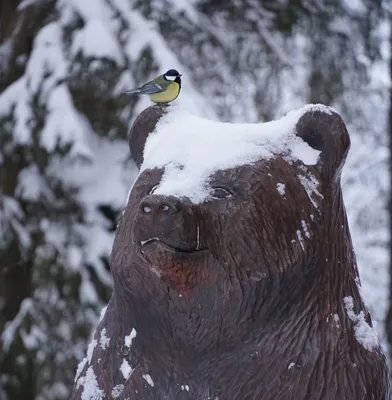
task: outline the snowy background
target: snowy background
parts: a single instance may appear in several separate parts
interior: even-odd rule
[[[344,0],[295,1],[207,0],[3,0],[0,6],[0,342],[0,399],[60,400],[69,398],[78,361],[84,357],[90,333],[111,293],[111,279],[108,260],[118,216],[125,204],[128,191],[136,175],[126,139],[128,130],[135,116],[149,104],[149,100],[119,95],[122,91],[139,85],[170,68],[177,68],[183,75],[183,89],[177,101],[197,115],[232,122],[254,122],[270,120],[311,102],[331,105],[345,118],[352,140],[352,147],[343,175],[344,197],[360,269],[364,296],[386,351],[385,317],[389,302],[389,236],[387,204],[389,195],[388,153],[389,71],[389,36],[388,11],[392,9],[390,1]]]

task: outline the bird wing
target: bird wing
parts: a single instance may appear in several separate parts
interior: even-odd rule
[[[143,94],[151,94],[160,93],[164,91],[166,89],[157,84],[152,81],[147,83],[138,89],[138,93]]]

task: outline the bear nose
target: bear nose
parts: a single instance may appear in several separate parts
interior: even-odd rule
[[[172,215],[178,213],[181,209],[181,202],[177,198],[169,196],[149,195],[142,200],[141,205],[141,210],[144,214],[163,215]]]

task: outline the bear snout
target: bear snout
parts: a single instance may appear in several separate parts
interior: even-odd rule
[[[191,203],[177,197],[151,194],[144,197],[139,204],[139,207],[133,227],[134,231],[134,236],[142,245],[158,241],[171,247],[179,251],[191,251],[199,249],[197,225],[192,209]]]
[[[178,213],[182,210],[182,206],[181,201],[177,198],[173,196],[147,195],[141,202],[140,206],[142,214],[150,214],[149,217],[154,218],[164,218],[169,215],[173,215]]]

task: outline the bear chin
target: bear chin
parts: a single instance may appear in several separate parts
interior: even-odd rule
[[[139,264],[144,265],[151,271],[152,275],[161,280],[163,285],[168,285],[179,294],[182,295],[191,290],[206,280],[206,267],[210,262],[210,253],[207,248],[197,249],[179,248],[170,244],[168,244],[156,238],[141,242],[140,249],[140,254],[144,261]]]

